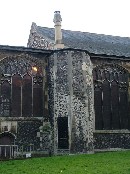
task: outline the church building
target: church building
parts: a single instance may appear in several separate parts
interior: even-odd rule
[[[10,158],[23,157],[27,155],[32,156],[84,153],[93,153],[96,151],[104,151],[126,149],[130,149],[130,72],[130,38],[76,31],[65,30],[61,28],[62,19],[59,11],[55,11],[53,20],[54,24],[54,28],[41,27],[36,25],[36,23],[32,23],[29,37],[27,47],[7,46],[0,46],[0,158]]]

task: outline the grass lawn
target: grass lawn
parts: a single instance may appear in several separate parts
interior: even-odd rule
[[[34,158],[23,160],[22,160],[0,161],[0,174],[60,174],[58,173],[65,174],[130,174],[130,151],[125,151],[121,152],[113,152],[101,153],[85,155],[78,155],[60,156],[41,158]]]

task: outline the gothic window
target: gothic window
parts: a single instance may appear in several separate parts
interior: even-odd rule
[[[105,65],[98,66],[93,70],[94,90],[94,97],[95,117],[95,129],[98,130],[110,130],[127,129],[130,127],[128,124],[129,117],[128,110],[128,71],[123,68],[117,65],[114,65],[109,64]]]
[[[42,71],[41,64],[35,60],[28,60],[24,58],[18,58],[20,59],[12,58],[7,58],[7,59],[1,62],[0,67],[0,116],[24,117],[31,117],[29,116],[42,117],[43,115],[43,76]]]

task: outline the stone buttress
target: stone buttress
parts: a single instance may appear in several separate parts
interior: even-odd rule
[[[63,150],[67,147],[70,153],[82,153],[93,152],[93,134],[94,124],[93,91],[92,68],[92,66],[89,55],[82,51],[69,49],[65,50],[60,50],[53,53],[49,59],[49,102],[50,118],[53,129],[52,137],[52,141],[53,153],[57,154],[59,150]],[[67,119],[67,123],[68,127],[66,130],[63,127],[65,126],[65,122],[58,122],[64,118],[63,120]],[[68,136],[67,134],[62,137],[61,132],[61,125],[62,123],[62,131],[68,132]],[[66,146],[63,145],[68,137],[68,147],[66,141]],[[62,141],[63,138],[63,143]]]

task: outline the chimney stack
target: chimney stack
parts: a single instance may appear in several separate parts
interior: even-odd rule
[[[63,41],[62,40],[62,36],[61,25],[62,19],[60,13],[60,11],[55,11],[54,13],[54,17],[53,21],[55,25],[54,24],[55,30],[55,44],[54,48],[57,49],[63,49],[64,47]]]

